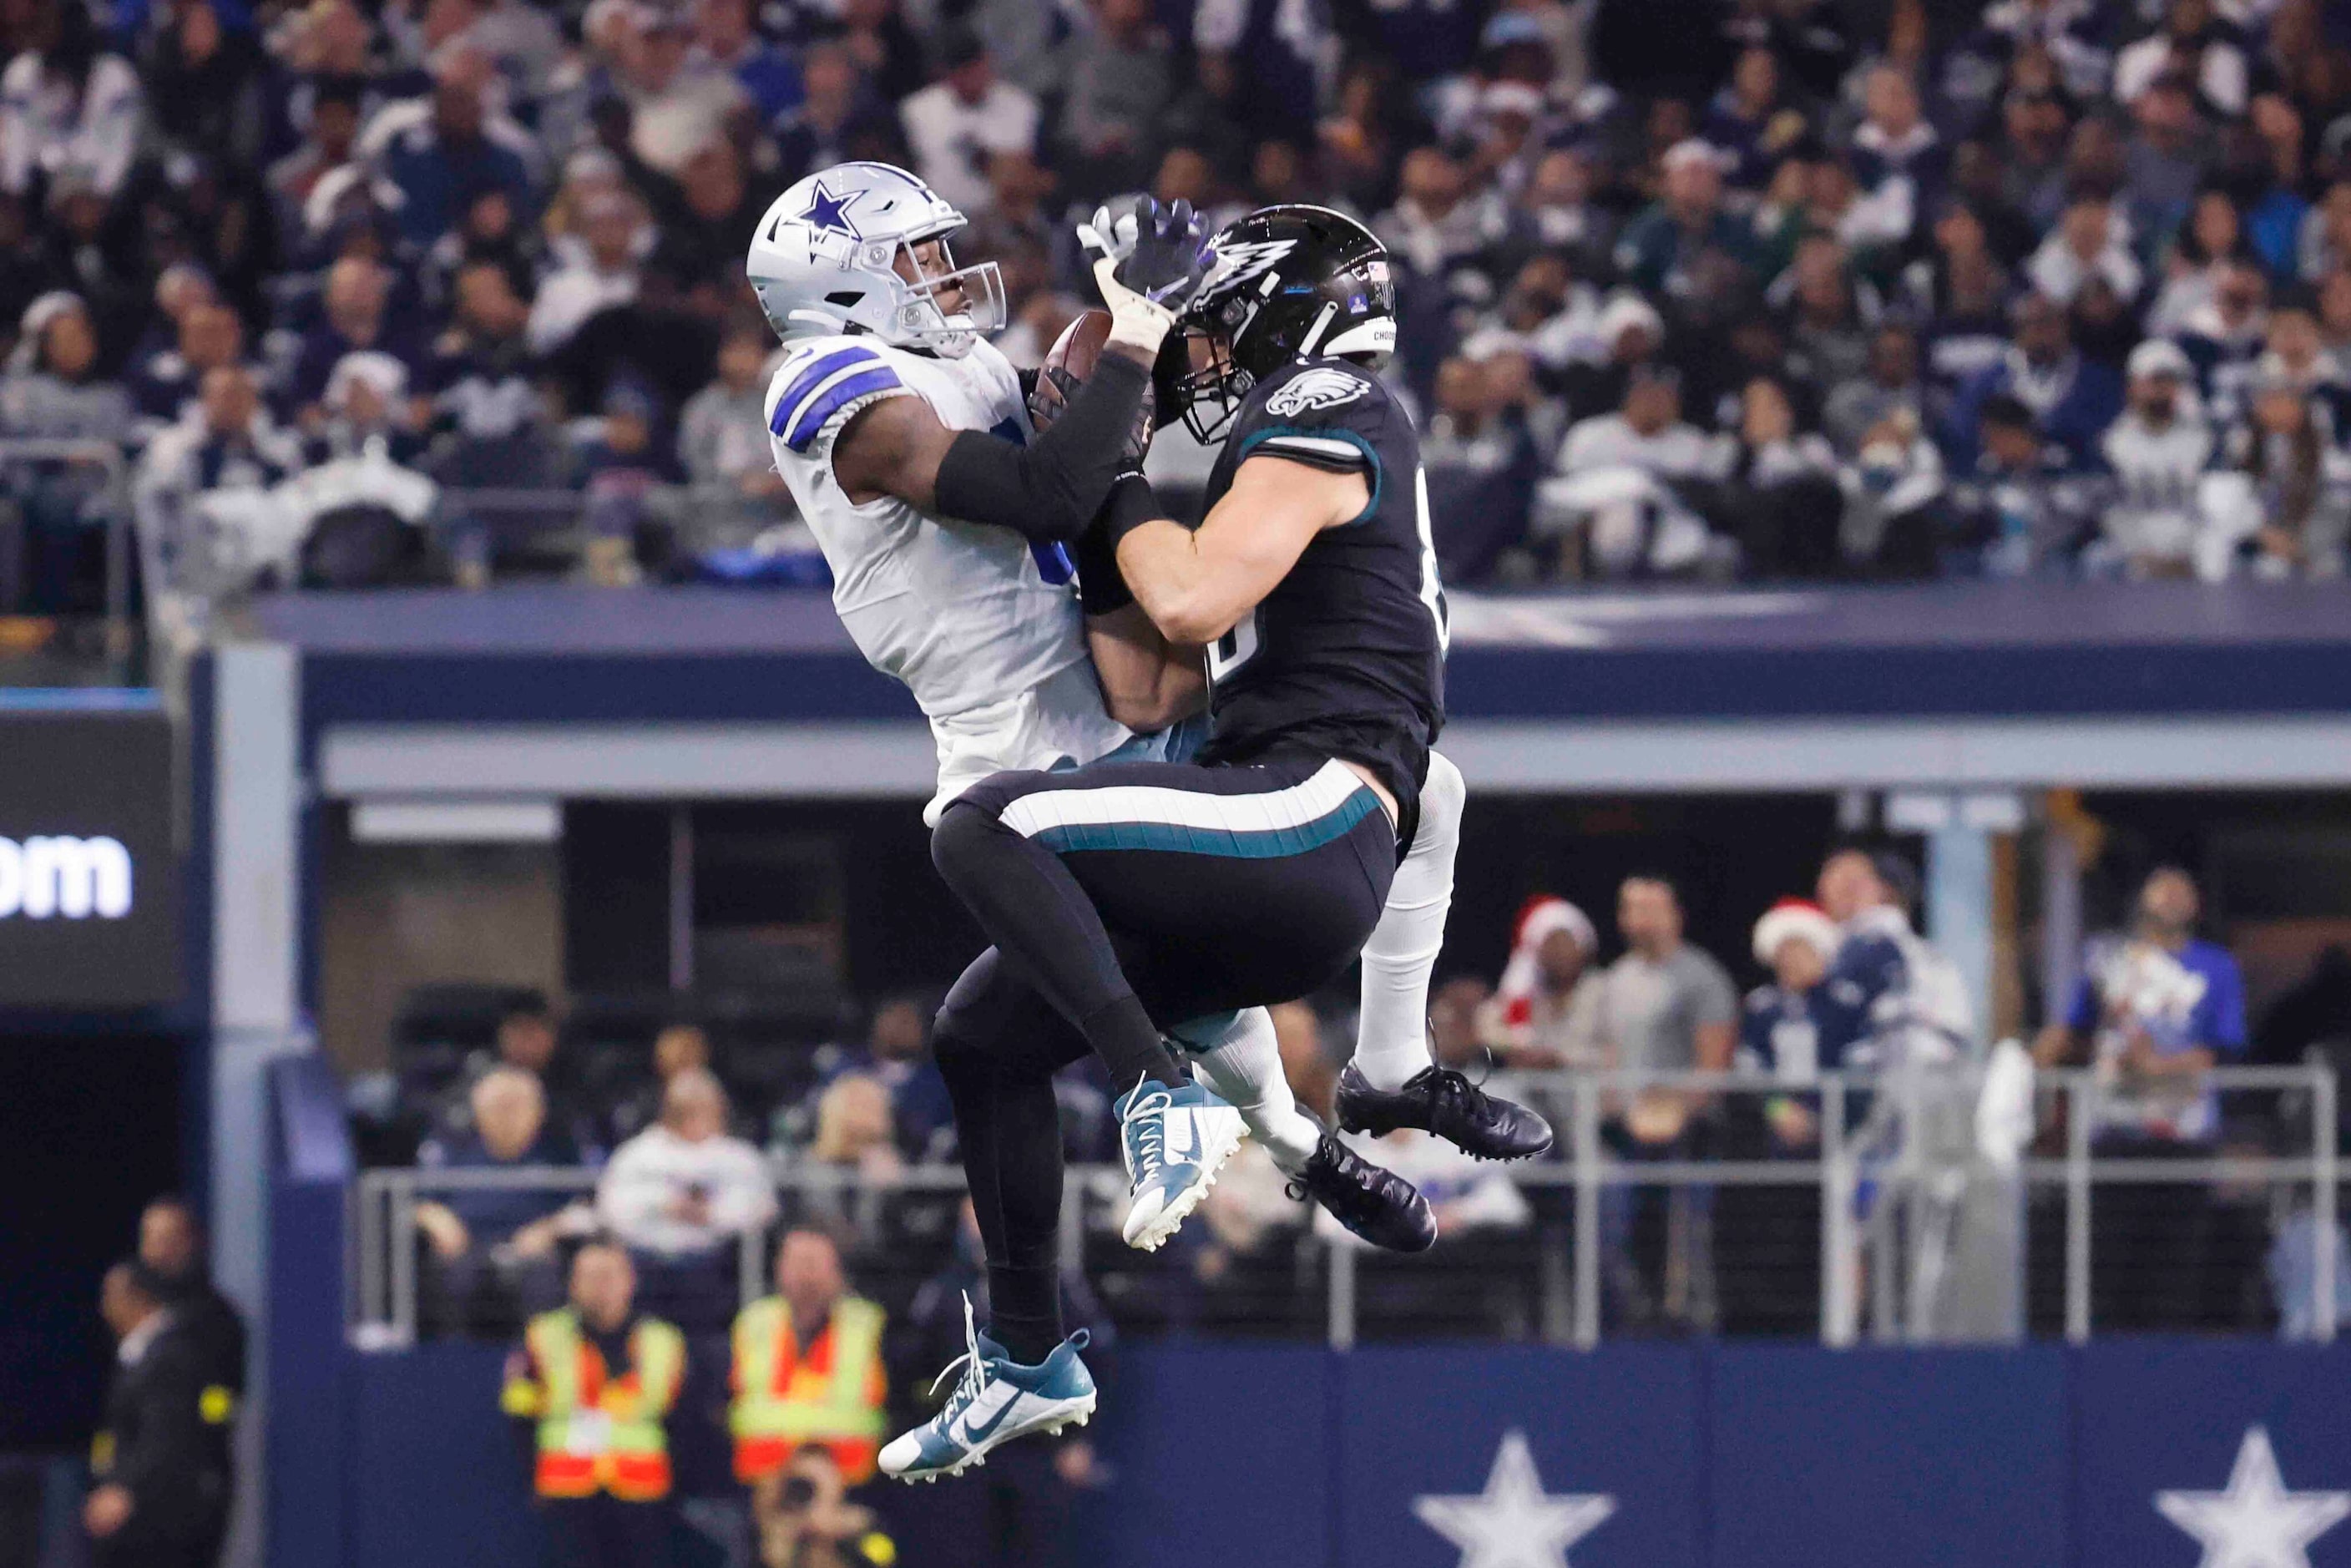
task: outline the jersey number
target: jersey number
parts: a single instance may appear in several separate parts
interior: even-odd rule
[[[1206,649],[1208,678],[1212,685],[1224,682],[1260,650],[1259,610],[1252,610],[1248,616]]]
[[[1421,583],[1418,596],[1431,613],[1436,628],[1441,655],[1449,652],[1449,616],[1439,576],[1425,470],[1416,468],[1415,477],[1418,539],[1421,549]]]

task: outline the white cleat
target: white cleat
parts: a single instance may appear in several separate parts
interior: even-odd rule
[[[1172,1090],[1146,1080],[1118,1101],[1114,1108],[1121,1124],[1122,1155],[1132,1183],[1132,1199],[1121,1230],[1127,1245],[1149,1252],[1162,1248],[1206,1197],[1222,1167],[1238,1147],[1246,1127],[1238,1112],[1200,1085],[1186,1084]]]

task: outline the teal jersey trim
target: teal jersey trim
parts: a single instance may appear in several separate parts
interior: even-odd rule
[[[1350,428],[1335,427],[1318,429],[1283,425],[1264,427],[1250,433],[1242,442],[1239,459],[1244,462],[1254,448],[1267,440],[1284,435],[1322,439],[1339,439],[1352,444],[1363,454],[1370,472],[1370,497],[1364,508],[1342,527],[1353,527],[1371,517],[1378,508],[1384,480],[1384,468],[1376,451],[1368,440]]]
[[[1343,836],[1380,806],[1369,787],[1358,787],[1336,809],[1305,824],[1271,830],[1238,831],[1157,822],[1126,822],[1055,826],[1038,831],[1035,840],[1057,853],[1104,851],[1156,851],[1244,859],[1284,858],[1310,852]]]

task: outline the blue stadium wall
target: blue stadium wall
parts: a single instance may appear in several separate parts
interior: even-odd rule
[[[1319,1349],[1130,1346],[1118,1357],[1116,1396],[1099,1428],[1117,1479],[1065,1524],[1062,1561],[1115,1568],[1215,1563],[1289,1568],[1455,1568],[1466,1554],[1418,1518],[1417,1497],[1481,1498],[1509,1433],[1522,1432],[1548,1499],[1606,1498],[1607,1516],[1565,1549],[1573,1568],[2189,1568],[2199,1545],[2157,1509],[2158,1492],[2223,1492],[2254,1427],[2265,1430],[2289,1490],[2304,1494],[2351,1489],[2351,1351],[2148,1340],[2067,1348],[1829,1351],[1812,1346],[1622,1345],[1584,1353],[1534,1348]],[[495,1408],[499,1348],[451,1345],[344,1359],[340,1561],[360,1568],[512,1568],[538,1562],[542,1544],[523,1495],[523,1462]],[[890,1495],[907,1564],[981,1561],[968,1535],[1014,1450],[970,1480]],[[2351,1523],[2310,1545],[2311,1568],[2351,1564]]]

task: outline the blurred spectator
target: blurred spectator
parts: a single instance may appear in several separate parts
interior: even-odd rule
[[[161,1291],[141,1265],[127,1261],[114,1265],[103,1278],[100,1313],[117,1343],[116,1364],[91,1450],[92,1487],[80,1511],[96,1568],[136,1568],[151,1563],[207,1563],[218,1557],[231,1501],[227,1405],[207,1400],[197,1342],[173,1332],[173,1317]]]
[[[1534,436],[1528,427],[1526,406],[1533,395],[1523,354],[1504,354],[1482,361],[1456,356],[1438,369],[1434,410],[1421,445],[1440,570],[1445,580],[1468,583],[1485,580],[1507,550],[1520,542],[1542,463]]]
[[[500,1018],[491,1049],[469,1055],[464,1081],[442,1110],[441,1125],[454,1135],[471,1128],[471,1090],[475,1080],[500,1067],[517,1069],[530,1075],[540,1086],[549,1151],[559,1164],[594,1163],[603,1153],[601,1127],[578,1086],[575,1067],[568,1053],[561,1052],[555,1019],[543,1002],[535,999],[511,1009]]]
[[[1739,1013],[1738,997],[1727,972],[1715,958],[1684,940],[1682,910],[1675,883],[1664,875],[1644,874],[1627,878],[1620,887],[1617,923],[1628,950],[1604,972],[1603,1038],[1616,1064],[1632,1071],[1660,1073],[1719,1072],[1730,1066]]]
[[[1900,856],[1847,846],[1825,858],[1816,883],[1816,903],[1839,927],[1841,936],[1826,983],[1831,1009],[1816,1019],[1819,1059],[1857,1068],[1878,1068],[1897,1051],[1929,1061],[1946,1058],[1975,1039],[1972,1007],[1954,967],[1912,929],[1909,914],[1917,895],[1917,873]]]
[[[1823,1057],[1820,1017],[1836,1005],[1823,986],[1842,939],[1836,925],[1818,905],[1805,900],[1782,899],[1756,923],[1751,943],[1754,958],[1772,974],[1772,981],[1748,993],[1740,1027],[1737,1059],[1744,1070],[1767,1072],[1791,1084],[1810,1084],[1823,1071],[1834,1071],[1844,1065],[1841,1057]],[[1772,1129],[1784,1145],[1810,1144],[1816,1131],[1801,1104],[1782,1101],[1790,1110],[1771,1112]],[[1850,1042],[1850,1030],[1833,1029],[1828,1031],[1832,1048]]]
[[[1090,0],[1092,26],[1073,36],[1062,47],[1060,69],[1063,95],[1057,134],[1073,158],[1069,166],[1073,195],[1084,198],[1140,187],[1157,160],[1154,141],[1158,121],[1176,93],[1175,68],[1166,40],[1156,29],[1148,0]]]
[[[595,314],[635,301],[640,286],[644,213],[639,200],[618,190],[593,193],[580,205],[580,246],[541,284],[529,313],[527,340],[532,353],[544,357],[563,347]]]
[[[614,86],[629,111],[630,146],[645,166],[661,174],[676,176],[691,155],[724,134],[729,117],[747,100],[745,89],[726,68],[691,53],[694,24],[685,8],[623,4],[611,5],[597,42],[604,47]]]
[[[1737,536],[1749,576],[1764,579],[1833,577],[1839,569],[1843,505],[1835,452],[1819,433],[1800,428],[1791,394],[1782,382],[1759,375],[1743,391],[1739,425],[1723,441],[1724,456],[1714,507],[1717,521]]]
[[[1783,92],[1779,59],[1769,47],[1750,45],[1736,57],[1728,82],[1710,101],[1701,128],[1706,141],[1729,156],[1726,182],[1738,190],[1760,191],[1769,181],[1771,171],[1807,130],[1807,117]]]
[[[277,206],[277,223],[282,233],[298,234],[305,207],[321,178],[351,160],[362,121],[363,84],[357,77],[330,77],[319,81],[311,90],[301,143],[269,165],[264,183]]]
[[[1949,533],[1945,468],[1939,453],[1906,408],[1896,407],[1864,433],[1854,458],[1837,472],[1845,502],[1838,542],[1846,567],[1860,575],[1889,579],[1914,579],[1933,575],[1943,564]],[[1817,518],[1806,528],[1800,511],[1797,540],[1812,551],[1818,549]],[[1986,406],[2016,405],[2013,398],[1991,399]]]
[[[201,1222],[186,1200],[170,1196],[152,1200],[141,1213],[136,1259],[163,1305],[170,1311],[173,1331],[192,1343],[204,1392],[200,1398],[214,1413],[226,1409],[232,1416],[244,1398],[247,1378],[247,1334],[241,1314],[213,1283],[205,1253],[206,1237]],[[224,1427],[227,1418],[215,1415],[209,1424]]]
[[[943,1141],[952,1136],[953,1114],[945,1082],[928,1057],[928,1024],[933,1009],[917,998],[902,996],[884,999],[874,1008],[862,1049],[845,1051],[822,1064],[822,1076],[828,1082],[851,1074],[870,1078],[886,1092],[888,1139],[909,1159],[917,1163],[944,1157]]]
[[[38,297],[25,311],[14,351],[0,380],[0,438],[121,443],[132,428],[131,402],[120,384],[98,379],[98,339],[88,308],[78,295],[55,290]],[[102,459],[11,464],[1,489],[22,509],[31,609],[54,613],[79,608],[92,555],[99,550],[110,497],[108,467]]]
[[[185,305],[177,314],[176,346],[160,350],[134,369],[130,385],[141,416],[165,424],[183,421],[192,412],[205,376],[214,369],[238,365],[243,361],[243,325],[234,310],[205,297]]]
[[[2074,471],[2064,449],[2043,441],[2029,408],[2012,396],[2000,394],[1987,400],[1981,408],[1980,451],[1973,467],[1955,477],[1953,539],[1970,550],[1985,576],[2017,578],[2070,567],[2085,533],[2096,524],[2092,496],[2084,476]]]
[[[172,537],[183,523],[197,521],[211,537],[211,567],[236,586],[270,569],[286,577],[300,538],[269,492],[296,470],[303,457],[297,441],[270,424],[252,373],[234,363],[205,371],[196,414],[165,430],[150,442],[133,483],[141,526],[155,537]]]
[[[2290,371],[2265,359],[2252,385],[2250,416],[2229,438],[2233,465],[2245,478],[2246,488],[2233,498],[2238,519],[2227,534],[2231,545],[2250,532],[2252,574],[2259,578],[2340,577],[2346,570],[2346,540],[2351,538],[2351,457],[2329,437],[2335,426]]]
[[[461,486],[548,486],[559,478],[560,454],[553,443],[527,335],[530,302],[516,294],[509,272],[493,261],[465,264],[455,276],[453,322],[434,344],[423,378],[440,439],[431,466],[445,483]]]
[[[616,1146],[658,1121],[670,1082],[682,1071],[711,1070],[712,1051],[707,1034],[698,1024],[674,1022],[661,1029],[651,1046],[652,1082],[611,1108],[608,1118]]]
[[[1884,324],[1871,334],[1865,373],[1838,380],[1829,393],[1822,416],[1823,429],[1839,454],[1850,455],[1857,451],[1868,432],[1892,414],[1905,413],[1915,426],[1925,423],[1925,392],[1920,381],[1918,345],[1911,328],[1899,324]]]
[[[1529,1069],[1596,1069],[1613,1065],[1603,1036],[1605,981],[1593,964],[1598,950],[1598,933],[1580,908],[1563,899],[1539,895],[1520,909],[1512,947],[1492,999],[1477,1014],[1478,1035],[1508,1066]]]
[[[2091,277],[2100,277],[2125,301],[2137,298],[2144,276],[2131,250],[2129,227],[2105,196],[2094,192],[2078,193],[2065,209],[2063,217],[2026,266],[2027,278],[2039,294],[2059,306],[2070,306]]]
[[[2232,39],[2233,29],[2218,14],[2212,0],[2169,0],[2161,29],[2122,49],[2116,58],[2112,96],[2125,106],[2132,106],[2160,79],[2172,75],[2190,85],[2210,112],[2233,119],[2245,111],[2250,77],[2246,54]]]
[[[251,30],[230,28],[210,0],[179,0],[147,35],[140,50],[139,72],[152,131],[179,153],[213,158],[237,171],[251,170],[260,153],[266,127],[262,51]]]
[[[688,480],[697,486],[766,505],[778,505],[785,489],[768,444],[764,409],[766,385],[762,373],[770,352],[771,336],[764,326],[744,321],[731,328],[720,344],[716,379],[685,402],[680,416],[679,455]]]
[[[1682,421],[1679,377],[1669,370],[1644,366],[1634,371],[1620,412],[1581,421],[1570,430],[1558,455],[1559,477],[1543,485],[1538,521],[1547,531],[1563,537],[1564,559],[1573,566],[1587,556],[1595,575],[1613,577],[1696,572],[1718,566],[1727,547],[1712,539],[1703,520],[1677,489],[1677,485],[1709,476],[1718,461],[1716,451],[1700,431]]]
[[[489,57],[467,44],[446,45],[434,59],[429,97],[390,106],[378,114],[362,133],[361,154],[375,159],[403,198],[394,215],[401,234],[413,246],[428,246],[455,221],[466,194],[487,185],[503,190],[518,211],[530,207],[531,177],[524,149],[514,144],[510,125],[493,127],[486,99],[493,78]]]
[[[145,95],[131,62],[106,49],[88,7],[78,0],[33,0],[21,13],[11,40],[17,51],[0,75],[0,191],[21,195],[71,171],[101,198],[110,198],[123,186],[137,151]]]
[[[2218,443],[2209,425],[2189,407],[2191,366],[2179,346],[2153,339],[2132,352],[2128,366],[2128,406],[2100,444],[2115,488],[2101,517],[2103,537],[2085,557],[2085,569],[2142,578],[2188,575],[2199,555],[2210,553],[2220,520],[2212,516],[2203,478],[2217,455]]]
[[[685,1373],[686,1342],[675,1326],[640,1309],[630,1256],[619,1246],[599,1241],[582,1247],[571,1261],[569,1304],[532,1318],[520,1345],[508,1355],[500,1406],[536,1456],[532,1485],[559,1563],[668,1565],[671,1553],[673,1472],[667,1427]]]
[[[821,168],[858,157],[893,157],[899,138],[891,116],[870,95],[848,50],[837,44],[818,44],[802,57],[805,99],[775,121],[778,186],[788,185]]]
[[[753,1145],[726,1134],[727,1104],[725,1092],[708,1071],[690,1068],[672,1078],[664,1099],[662,1121],[616,1148],[598,1186],[596,1207],[608,1230],[629,1248],[645,1271],[648,1300],[673,1303],[673,1314],[691,1328],[726,1321],[733,1275],[735,1245],[744,1234],[766,1226],[777,1209],[765,1163]]]
[[[562,1293],[559,1242],[589,1218],[564,1189],[496,1186],[453,1189],[416,1205],[415,1218],[434,1261],[433,1295],[451,1327],[465,1330],[510,1330],[515,1322],[554,1306]],[[519,1066],[497,1066],[474,1081],[468,1094],[471,1129],[428,1139],[418,1150],[418,1165],[430,1170],[482,1171],[577,1165],[577,1155],[547,1125],[545,1097],[537,1076]]]
[[[848,1480],[825,1449],[808,1446],[755,1488],[752,1500],[759,1563],[765,1568],[891,1568],[898,1560],[898,1547],[874,1509],[848,1498]]]
[[[2140,889],[2129,933],[2094,940],[2085,949],[2080,976],[2061,1016],[2047,1023],[2034,1047],[2044,1067],[2086,1061],[2098,1072],[2096,1147],[2100,1153],[2132,1158],[2207,1158],[2220,1136],[2219,1106],[2203,1076],[2221,1061],[2243,1056],[2246,1040],[2242,977],[2227,950],[2195,936],[2200,904],[2195,882],[2184,870],[2165,865],[2150,873]],[[2093,1231],[2101,1240],[2093,1260],[2093,1318],[2103,1330],[2189,1328],[2208,1321],[2206,1263],[2215,1226],[2211,1195],[2196,1184],[2108,1184],[2094,1194]]]
[[[1865,87],[1865,119],[1852,134],[1852,166],[1868,210],[1867,216],[1848,223],[1846,235],[1890,245],[1903,242],[1938,202],[1949,170],[1949,154],[1931,125],[1924,119],[1917,88],[1908,73],[1888,63],[1868,71]]]
[[[2199,390],[2208,400],[2226,410],[2241,407],[2243,384],[2266,344],[2268,278],[2257,263],[2241,255],[2216,267],[2211,299],[2189,312],[2177,340],[2194,367]]]
[[[2185,330],[2191,317],[2211,302],[2225,269],[2242,256],[2245,243],[2241,217],[2235,203],[2225,191],[2210,187],[2197,193],[2188,210],[2187,218],[2165,253],[2163,282],[2147,313],[2145,326],[2151,336],[2170,337]]]
[[[758,124],[769,125],[803,100],[801,71],[790,55],[762,37],[756,27],[755,8],[750,0],[697,0],[695,8],[695,47],[690,68],[726,72],[747,100]]]
[[[884,1315],[881,1307],[850,1293],[837,1242],[824,1230],[797,1226],[785,1234],[775,1253],[775,1293],[745,1306],[733,1321],[730,1427],[734,1439],[734,1475],[738,1481],[756,1488],[778,1476],[802,1448],[819,1448],[831,1458],[843,1482],[855,1487],[872,1479],[884,1431],[886,1385],[883,1358]]]
[[[1756,259],[1750,230],[1722,206],[1723,154],[1710,144],[1694,139],[1677,143],[1662,157],[1662,195],[1629,224],[1617,243],[1614,260],[1619,270],[1644,289],[1678,292],[1677,279],[1685,279],[1700,252],[1717,249],[1745,264]]]
[[[2032,412],[2044,436],[2064,447],[2076,464],[2088,464],[2098,440],[2120,412],[2123,400],[2120,378],[2110,368],[2085,360],[2073,346],[2066,317],[2058,305],[2043,294],[2024,295],[2011,311],[2014,340],[1997,362],[1970,379],[1958,390],[1946,445],[1954,465],[1970,466],[1979,453],[1978,420],[1986,399],[2001,392],[2015,398]]]
[[[2168,235],[2179,228],[2189,214],[2190,204],[2216,159],[2216,150],[2199,115],[2186,79],[2174,74],[2158,78],[2130,108],[2136,129],[2125,150],[2126,182],[2122,193],[2132,232],[2147,236]]]
[[[348,256],[327,268],[322,297],[322,316],[305,337],[287,390],[290,405],[300,412],[305,424],[315,425],[323,414],[323,402],[329,376],[347,356],[362,350],[387,356],[405,370],[414,363],[416,353],[403,339],[386,330],[392,277],[387,270],[373,261]]]
[[[939,29],[935,43],[941,79],[904,99],[900,111],[906,141],[913,152],[915,172],[946,199],[969,216],[988,211],[992,194],[987,182],[987,155],[998,152],[1033,152],[1037,146],[1040,118],[1038,101],[1022,89],[997,78],[984,41],[967,24],[951,24]]]

